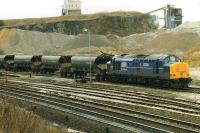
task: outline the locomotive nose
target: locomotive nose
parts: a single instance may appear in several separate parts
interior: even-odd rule
[[[170,67],[170,79],[186,79],[190,78],[189,69],[189,65],[186,63],[182,62],[178,62],[178,63],[171,64]]]

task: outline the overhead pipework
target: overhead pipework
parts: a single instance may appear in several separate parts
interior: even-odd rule
[[[155,22],[156,20],[157,19],[158,19],[157,21],[161,20],[160,19],[164,19],[164,28],[169,29],[175,28],[180,25],[182,24],[182,17],[183,19],[182,13],[182,9],[180,8],[176,8],[175,6],[168,4],[169,5],[153,10],[149,12],[147,12],[147,14],[151,14],[159,11],[165,11],[163,12],[164,14],[164,18],[159,18],[154,16],[155,18]]]

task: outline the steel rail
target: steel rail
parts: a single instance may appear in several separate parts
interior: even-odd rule
[[[96,122],[102,123],[115,127],[115,128],[119,128],[124,130],[128,132],[134,133],[138,133],[138,130],[134,130],[132,129],[134,128],[123,125],[119,124],[115,122],[109,123],[111,122],[100,118],[99,118],[89,115],[82,113],[72,110],[71,110],[64,108],[59,107],[51,104],[51,105],[44,102],[44,100],[40,101],[38,100],[40,99],[37,99],[38,101],[31,99],[25,98],[27,97],[23,98],[20,96],[22,95],[18,96],[17,94],[10,92],[12,93],[6,92],[4,92],[0,90],[1,92],[1,94],[0,95],[7,96],[23,101],[32,103],[45,107],[55,110],[74,115],[87,119],[92,120]]]
[[[186,108],[186,106],[185,106],[181,108],[176,108],[181,106],[181,104],[179,103],[177,103],[177,106],[170,106],[169,107],[170,103],[160,103],[159,100],[155,101],[154,99],[154,101],[146,99],[142,100],[144,99],[130,98],[124,97],[117,94],[109,94],[106,92],[102,92],[102,90],[97,92],[94,92],[90,90],[82,89],[73,87],[65,87],[53,85],[37,83],[31,83],[31,86],[34,87],[42,87],[50,89],[55,88],[54,90],[61,91],[68,93],[71,92],[69,93],[79,94],[90,95],[98,97],[107,98],[115,100],[119,100],[121,101],[133,103],[145,105],[150,106],[158,107],[162,108],[171,109],[177,111],[188,113],[196,114],[200,114],[200,109],[194,106],[197,111],[191,109],[191,107]],[[29,82],[17,81],[7,81],[10,82],[16,82],[17,84],[21,84],[25,83],[29,84]]]
[[[50,99],[50,95],[48,98],[47,95],[38,95],[30,93],[27,93],[27,95],[24,91],[23,94],[21,91],[17,93],[15,89],[17,88],[13,88],[11,91],[4,89],[5,90],[1,90],[0,89],[1,93],[13,95],[19,97],[25,98],[30,100],[30,99],[38,101],[42,101],[44,103],[51,105],[55,105],[55,106],[64,108],[68,109],[72,111],[75,111],[88,114],[92,116],[97,116],[95,117],[101,118],[110,122],[110,123],[115,122],[122,125],[127,126],[130,128],[132,127],[132,130],[134,130],[136,129],[131,126],[137,127],[136,130],[139,127],[144,130],[145,129],[147,131],[162,133],[163,132],[169,133],[170,131],[165,130],[157,128],[143,124],[137,123],[133,121],[128,120],[117,117],[115,117],[111,115],[104,114],[97,112],[93,111],[83,108],[75,106],[69,105],[66,104],[57,99],[56,101],[52,101],[48,99]],[[187,130],[188,132],[188,129],[182,129],[185,131]],[[194,132],[196,131],[191,131]],[[69,109],[70,108],[72,109]]]
[[[189,125],[189,124],[193,127],[198,127],[199,129],[200,125],[192,123],[182,121],[178,120],[170,119],[171,121],[174,120],[172,121],[179,123],[179,124],[183,124],[187,125],[185,124]],[[63,95],[58,97],[62,97],[62,99],[68,99],[68,100],[71,98],[64,97]],[[77,99],[75,100],[83,102],[87,103],[86,102],[88,101]],[[31,90],[26,90],[30,92],[28,93],[32,92],[30,93],[35,93],[35,91]],[[108,107],[108,105],[103,104],[105,105],[102,106],[107,107]],[[119,109],[124,110],[123,108],[117,108],[119,111]],[[113,108],[115,106],[109,106],[111,107]],[[164,119],[164,117],[160,117],[163,119]],[[132,113],[136,113],[134,112],[132,111]],[[21,87],[23,86],[18,85]],[[14,85],[16,86],[15,83]],[[90,103],[91,105],[91,100]],[[96,102],[95,104],[97,104]],[[130,111],[129,109],[128,111]],[[126,110],[127,112],[127,109]],[[169,121],[169,118],[168,119]]]
[[[44,97],[50,101],[50,99],[55,102],[63,104],[67,104],[69,107],[69,101],[68,101],[61,99],[56,98],[52,98],[52,95],[47,96],[45,93],[45,95],[41,94],[35,94],[31,92],[32,93],[28,92],[28,94],[27,92],[17,90],[18,91],[19,91],[19,94],[25,94],[27,93],[27,95],[32,96],[34,96],[38,98],[39,96],[40,98]],[[175,131],[188,132],[199,132],[197,131],[196,131],[186,128],[181,127],[181,128],[178,126],[170,125],[166,125],[161,123],[157,123],[161,125],[159,126],[162,127],[162,131],[164,127],[165,126],[163,125],[168,126],[164,128],[166,128],[164,131],[168,131],[169,130],[165,130],[168,129],[167,127],[170,127],[171,131]],[[83,106],[82,104],[79,104],[79,106],[76,102],[76,105],[70,105],[70,107],[72,106],[77,107],[77,105],[80,109],[80,106]],[[114,117],[118,118],[122,117],[121,116],[122,115],[126,116],[125,115],[126,114],[119,114]],[[157,122],[151,121],[150,120],[151,124],[151,128],[152,127],[154,126],[152,125],[154,122],[154,124]],[[12,90],[11,88],[11,92],[16,91],[15,89],[17,88],[13,88]],[[90,110],[96,107],[91,107],[87,109]],[[126,118],[126,120],[130,121],[132,119],[127,119],[127,117]],[[148,123],[146,122],[145,121],[147,121],[145,118],[144,120],[144,123]],[[113,112],[111,113],[117,113],[115,112],[111,111]],[[132,117],[130,116],[128,116],[128,117]],[[6,91],[8,91],[7,89]],[[85,104],[84,107],[85,106],[86,106]],[[101,113],[103,113],[102,111]],[[124,118],[120,118],[122,119]],[[124,124],[123,122],[122,124]],[[154,129],[155,131],[155,128]]]
[[[168,103],[169,105],[169,101],[172,105],[172,103],[182,105],[184,107],[190,107],[195,108],[199,110],[200,110],[200,103],[195,102],[182,99],[173,98],[165,97],[160,96],[146,93],[145,94],[142,92],[134,91],[130,90],[118,89],[114,88],[116,89],[108,88],[110,89],[96,87],[94,86],[90,87],[92,86],[88,86],[82,85],[84,86],[78,85],[79,86],[75,85],[69,84],[70,87],[76,87],[80,88],[93,89],[101,91],[104,90],[107,92],[113,93],[122,94],[126,95],[127,97],[138,96],[136,97],[147,98],[151,98],[153,100],[157,100],[155,101],[159,100],[159,102]],[[57,84],[54,83],[53,85],[56,85],[61,86],[63,85]],[[200,92],[200,87],[199,90]]]
[[[135,111],[131,109],[122,108],[120,107],[107,104],[104,104],[97,102],[86,100],[76,99],[68,97],[62,94],[60,95],[58,95],[50,92],[48,93],[47,94],[51,96],[56,96],[60,98],[62,99],[60,100],[64,99],[71,100],[71,101],[75,100],[79,102],[96,105],[104,107],[104,108],[107,107],[117,110],[130,113],[130,114],[134,114],[138,113],[146,116],[149,117],[155,118],[168,120],[168,121],[177,123],[186,125],[190,125],[190,126],[199,128],[200,130],[200,124],[190,123],[192,122],[181,121],[179,120],[166,117],[164,117],[157,115],[153,115],[148,113],[138,112],[140,111]],[[38,93],[38,91],[28,87],[26,88],[20,88],[20,90],[27,91],[29,92],[27,93]],[[17,87],[15,86],[17,85],[13,86],[11,87]],[[5,85],[2,86],[6,87]],[[21,87],[20,84],[19,87]],[[43,93],[45,92],[40,92]],[[59,92],[57,93],[59,94]]]
[[[130,90],[131,88],[134,89],[133,86],[127,87],[123,87],[123,89],[118,86],[106,85],[97,84],[98,86],[98,87],[94,86],[96,84],[92,84],[92,87],[91,84],[89,86],[84,84],[85,85],[79,85],[72,83],[67,83],[63,84],[59,83],[50,83],[50,81],[46,81],[49,83],[53,85],[73,87],[82,88],[100,90],[105,90],[107,92],[117,93],[116,92],[119,94],[126,94],[128,96],[136,96],[140,97],[145,98],[151,97],[151,99],[158,100],[160,101],[161,100],[164,102],[178,103],[184,105],[185,103],[185,107],[186,107],[190,106],[195,108],[195,107],[199,106],[200,108],[200,103],[194,102],[195,101],[190,101],[182,99],[166,97],[164,97],[152,94],[149,94],[141,92]],[[30,82],[37,83],[41,83],[41,81],[32,81]],[[199,88],[199,93],[200,91],[200,86]],[[101,89],[99,86],[102,86]],[[137,88],[140,86],[136,86]],[[28,80],[29,82],[31,81],[29,80]],[[109,88],[109,89],[106,88],[110,87]],[[195,89],[197,89],[196,87]],[[194,105],[191,105],[192,104]]]

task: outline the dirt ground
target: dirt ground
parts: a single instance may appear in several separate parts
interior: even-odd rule
[[[200,94],[190,93],[179,93],[175,94],[176,96],[182,98],[180,99],[190,100],[195,102],[200,103]]]
[[[200,67],[195,67],[197,68],[191,68],[190,70],[190,74],[192,78],[192,79],[196,80],[200,80]]]

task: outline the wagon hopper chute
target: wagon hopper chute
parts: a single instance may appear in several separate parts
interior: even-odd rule
[[[4,59],[4,61],[3,65],[5,69],[9,71],[13,71],[14,69],[14,63],[15,63],[14,59],[15,55],[6,55]]]
[[[0,55],[0,69],[4,69],[4,59],[6,55]]]

